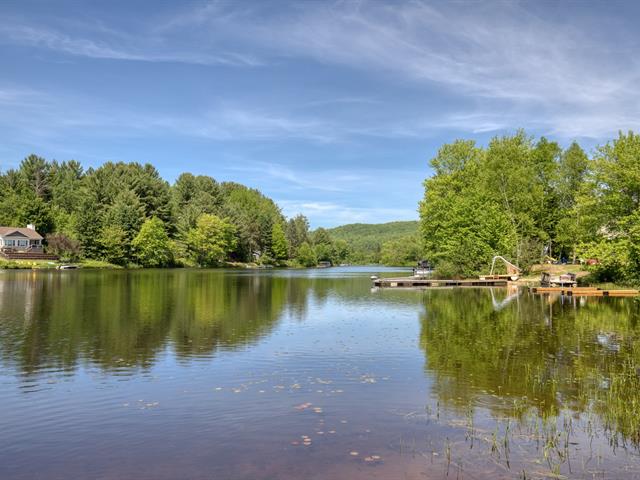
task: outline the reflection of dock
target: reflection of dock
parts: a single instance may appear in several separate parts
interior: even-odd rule
[[[508,280],[504,279],[471,279],[463,280],[441,279],[422,278],[412,277],[401,277],[397,278],[380,278],[374,280],[374,285],[378,287],[394,288],[411,287],[433,288],[452,287],[504,287],[508,285]]]
[[[640,291],[631,289],[627,290],[607,290],[594,287],[532,287],[530,290],[534,293],[539,294],[543,294],[547,293],[552,294],[557,294],[571,296],[594,296],[617,297],[631,297],[640,295]]]

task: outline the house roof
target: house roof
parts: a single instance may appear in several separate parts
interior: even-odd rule
[[[44,238],[34,230],[29,228],[14,227],[0,226],[0,236],[5,237],[15,233],[17,233],[30,239],[37,240],[41,240]]]

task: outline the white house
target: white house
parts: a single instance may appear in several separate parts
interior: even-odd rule
[[[0,226],[0,251],[11,252],[42,252],[42,242],[43,238],[35,229],[35,225],[29,224],[26,228],[14,227]]]

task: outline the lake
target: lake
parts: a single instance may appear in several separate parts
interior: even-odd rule
[[[312,270],[229,271],[217,270],[62,271],[0,271],[0,479],[17,479],[252,479],[358,479],[640,478],[640,304],[632,299],[540,297],[522,289],[371,290],[370,274],[392,275],[394,270],[374,267]]]

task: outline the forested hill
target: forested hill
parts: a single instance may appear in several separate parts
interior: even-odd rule
[[[349,248],[349,260],[353,263],[383,263],[393,265],[413,264],[420,256],[418,235],[419,221],[397,221],[380,224],[370,224],[358,223],[345,225],[326,230],[334,240],[341,240],[346,242]]]
[[[20,227],[32,223],[44,238],[45,250],[67,261],[104,261],[115,265],[148,267],[189,266],[211,267],[235,262],[298,266],[315,266],[318,262],[345,263],[383,262],[395,265],[414,262],[415,253],[406,250],[417,245],[417,222],[396,222],[379,225],[347,225],[327,231],[321,228],[311,234],[307,218],[300,214],[287,220],[277,204],[257,190],[232,182],[220,182],[208,176],[183,173],[171,184],[163,178],[152,164],[109,162],[95,168],[85,168],[77,161],[50,161],[31,154],[15,169],[0,171],[0,225]],[[0,269],[7,262],[0,258]],[[410,236],[412,241],[400,240]]]
[[[31,154],[17,168],[0,172],[0,225],[20,227],[32,223],[44,237],[45,250],[65,260],[98,260],[124,266],[135,265],[147,267],[184,266],[217,266],[230,261],[272,264],[316,264],[315,252],[309,244],[308,220],[301,214],[287,221],[277,204],[257,190],[233,182],[219,182],[208,176],[183,173],[171,184],[162,178],[154,166],[149,164],[108,162],[96,168],[85,169],[78,161],[50,161]],[[297,261],[301,250],[302,262]]]

